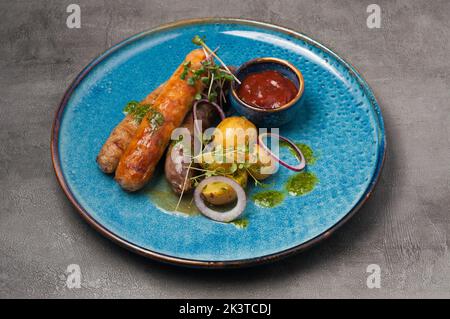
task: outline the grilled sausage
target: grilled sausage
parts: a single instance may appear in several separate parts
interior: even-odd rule
[[[122,155],[139,127],[139,123],[135,120],[133,115],[127,115],[113,130],[101,149],[97,157],[97,162],[101,170],[106,173],[110,174],[114,172]],[[162,84],[146,97],[141,103],[144,104],[153,104],[154,102],[161,92],[164,84]]]
[[[188,54],[184,62],[190,63],[190,69],[185,80],[181,78],[185,68],[185,63],[182,63],[168,80],[161,93],[155,101],[153,105],[154,110],[153,115],[144,117],[135,135],[120,160],[116,171],[115,178],[122,188],[129,191],[135,191],[143,187],[151,178],[155,169],[156,165],[161,158],[170,140],[172,131],[181,125],[186,115],[191,108],[195,95],[201,91],[204,87],[201,81],[197,78],[191,86],[187,81],[192,75],[192,71],[198,70],[201,66],[201,62],[205,60],[205,54],[203,50],[197,49]]]
[[[194,169],[199,166],[194,163],[190,166],[194,168],[189,168],[189,164],[185,163],[184,158],[184,143],[180,142],[175,142],[168,147],[165,162],[165,176],[172,189],[176,194],[187,193],[193,189],[193,182],[192,178],[196,175],[197,171]],[[197,120],[202,121],[201,126],[203,131],[213,126],[218,122],[219,118],[217,111],[206,104],[199,104],[197,108]],[[188,129],[191,139],[191,150],[193,150],[194,145],[194,121],[192,111],[186,117],[181,127]]]

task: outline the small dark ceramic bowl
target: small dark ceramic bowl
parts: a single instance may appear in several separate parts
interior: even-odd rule
[[[232,81],[229,97],[230,104],[237,112],[246,117],[255,124],[260,127],[266,127],[268,128],[279,127],[287,123],[295,117],[297,112],[303,103],[304,81],[302,74],[297,68],[287,61],[276,58],[266,57],[250,60],[239,67],[235,73],[236,77],[241,81],[249,74],[259,72],[270,70],[277,71],[294,83],[298,90],[296,96],[288,103],[274,109],[266,109],[247,104],[239,98],[237,92],[239,85],[236,80]]]

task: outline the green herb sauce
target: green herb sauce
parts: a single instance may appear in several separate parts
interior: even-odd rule
[[[145,116],[147,116],[147,118],[150,123],[152,129],[154,130],[160,126],[164,123],[164,116],[158,111],[151,106],[153,105],[145,104],[141,104],[136,101],[130,101],[126,106],[123,111],[126,115],[130,115],[134,117],[134,119],[138,124],[142,121]]]
[[[308,193],[312,191],[317,183],[318,179],[314,173],[304,171],[291,176],[288,180],[285,186],[289,194],[293,196],[300,196]]]
[[[248,227],[249,222],[247,218],[242,218],[240,219],[235,220],[231,222],[230,222],[238,228],[243,229]]]
[[[316,158],[313,151],[311,147],[306,144],[300,143],[295,143],[295,144],[300,150],[304,156],[307,163],[308,164],[313,164],[316,162]],[[297,155],[290,145],[286,142],[284,141],[280,141],[280,146],[283,147],[287,147],[289,148],[291,153],[297,156]]]
[[[285,197],[285,194],[282,192],[274,190],[271,190],[267,191],[263,191],[258,193],[253,196],[253,199],[256,205],[257,205],[264,208],[272,208],[281,204]]]
[[[139,102],[135,101],[130,101],[126,106],[123,111],[126,115],[132,115],[137,123],[140,123],[144,117],[149,111],[151,109],[151,105],[145,104],[140,104]]]

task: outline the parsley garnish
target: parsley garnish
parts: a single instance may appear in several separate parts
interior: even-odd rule
[[[160,112],[153,108],[150,108],[147,118],[150,124],[152,129],[155,129],[162,125],[164,122],[164,116]]]
[[[134,117],[134,120],[139,124],[147,114],[147,118],[153,130],[160,126],[164,123],[164,116],[158,111],[148,104],[141,104],[136,101],[130,101],[126,106],[123,111],[126,115],[130,115]]]
[[[146,114],[147,114],[151,107],[151,105],[145,104],[140,104],[139,102],[135,101],[130,101],[126,106],[123,111],[126,115],[131,115],[133,116],[135,121],[139,123],[140,123]]]

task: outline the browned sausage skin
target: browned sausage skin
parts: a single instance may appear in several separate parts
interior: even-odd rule
[[[139,122],[136,121],[132,115],[127,115],[113,130],[101,149],[97,157],[97,162],[101,170],[106,173],[110,174],[114,172],[118,164],[120,159],[136,132],[139,126]],[[144,104],[153,104],[154,102],[161,92],[164,84],[161,85],[148,95],[141,103]]]
[[[181,76],[184,70],[184,63],[182,63],[168,80],[161,93],[155,101],[153,105],[155,116],[148,116],[144,117],[136,133],[120,160],[116,170],[115,178],[122,188],[129,191],[135,191],[141,188],[149,181],[152,176],[157,163],[161,158],[170,140],[171,134],[173,130],[181,125],[184,118],[191,108],[195,95],[203,89],[203,83],[199,80],[194,81],[194,85],[189,84]],[[185,62],[190,62],[190,70],[187,77],[193,76],[191,71],[198,70],[205,59],[205,54],[203,50],[197,49],[187,55]]]

